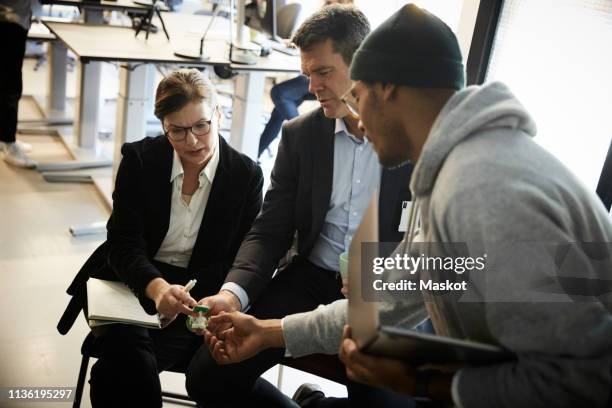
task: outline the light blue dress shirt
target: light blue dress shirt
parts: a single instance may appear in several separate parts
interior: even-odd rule
[[[352,239],[360,223],[373,192],[379,187],[382,168],[374,151],[371,144],[366,138],[360,139],[349,133],[345,123],[342,119],[336,119],[334,146],[333,179],[331,198],[329,206],[322,229],[308,260],[319,267],[335,271],[339,271],[339,255],[343,252],[348,250]]]

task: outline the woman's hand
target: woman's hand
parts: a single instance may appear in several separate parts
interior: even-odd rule
[[[162,278],[154,278],[147,286],[145,292],[147,296],[155,302],[156,309],[165,320],[174,320],[179,313],[183,313],[189,315],[194,315],[191,309],[198,304],[181,285],[171,285]]]

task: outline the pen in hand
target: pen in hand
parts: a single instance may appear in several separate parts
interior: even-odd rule
[[[161,326],[162,328],[166,327],[169,323],[173,321],[176,316],[171,318],[169,318],[165,316],[161,313],[159,313],[159,317],[161,322]],[[183,288],[183,292],[187,293],[188,294],[193,287],[194,287],[197,282],[196,278],[189,281],[188,281],[186,285]]]
[[[193,288],[197,282],[197,280],[196,279],[192,279],[185,285],[183,290],[188,293],[189,293],[192,288],[193,290]]]
[[[183,289],[188,295],[195,285],[196,285],[197,281],[196,279],[192,279],[187,282]]]

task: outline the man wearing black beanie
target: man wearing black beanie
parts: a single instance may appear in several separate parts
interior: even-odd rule
[[[600,287],[609,281],[612,259],[608,243],[612,242],[612,227],[607,212],[593,192],[586,190],[566,167],[532,140],[537,131],[533,119],[505,85],[498,82],[465,88],[461,54],[454,33],[435,16],[413,5],[406,5],[372,32],[356,52],[351,67],[352,89],[342,98],[371,142],[383,166],[415,163],[410,185],[413,201],[410,226],[394,254],[417,257],[411,243],[465,243],[471,256],[488,256],[485,269],[462,275],[467,288],[448,297],[427,289],[402,292],[396,303],[380,303],[380,321],[385,324],[412,328],[428,314],[438,335],[494,344],[512,352],[517,359],[481,366],[465,366],[454,373],[420,372],[406,360],[374,357],[361,352],[347,329],[347,301],[342,299],[309,312],[285,316],[279,330],[270,334],[270,321],[262,321],[237,313],[213,318],[233,325],[232,331],[221,334],[215,348],[215,359],[229,364],[265,348],[283,345],[294,357],[338,351],[350,379],[412,396],[424,397],[460,407],[602,407],[609,403],[612,366],[612,310],[609,292]],[[397,267],[379,275],[386,283],[407,279],[442,281],[460,273],[453,271],[419,271],[411,278],[410,272]],[[456,259],[455,252],[441,254]]]
[[[424,88],[444,88],[458,90],[464,87],[464,70],[461,53],[455,36],[449,27],[436,17],[412,4],[405,6],[384,22],[366,38],[356,53],[351,66],[351,76],[367,82],[380,82]]]
[[[399,360],[370,357],[359,351],[354,341],[345,336],[339,352],[351,379],[413,395],[420,392],[461,407],[545,407],[608,406],[612,379],[612,309],[607,291],[594,291],[593,283],[609,279],[612,261],[608,244],[612,239],[612,225],[602,204],[593,191],[587,191],[563,164],[533,141],[536,131],[535,122],[506,86],[500,82],[465,88],[461,55],[455,35],[441,20],[414,5],[405,5],[366,38],[354,56],[350,74],[355,84],[345,99],[360,118],[360,127],[367,133],[383,166],[393,166],[409,161],[415,164],[410,186],[414,197],[413,212],[420,215],[420,230],[409,230],[396,252],[410,254],[411,240],[433,243],[466,242],[471,254],[490,253],[486,263],[494,267],[465,277],[468,289],[451,300],[430,291],[420,291],[437,334],[495,344],[515,353],[518,360],[478,367],[464,367],[455,374],[428,374],[424,385],[415,368]],[[596,257],[581,245],[574,246],[569,277],[550,267],[558,253],[548,253],[544,242],[563,247],[575,242],[599,245],[605,250]],[[551,271],[562,285],[551,290],[564,296],[554,298],[541,287],[550,278]],[[387,282],[406,278],[407,271],[389,270]],[[428,277],[441,282],[450,275],[430,270]],[[407,304],[416,301],[410,293],[402,298]]]

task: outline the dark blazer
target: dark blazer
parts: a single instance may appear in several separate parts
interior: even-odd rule
[[[68,331],[85,303],[85,284],[89,277],[123,281],[132,289],[147,312],[155,313],[154,303],[144,295],[144,290],[151,280],[162,275],[152,261],[166,235],[169,226],[172,188],[170,180],[173,158],[173,148],[164,136],[159,136],[123,145],[122,150],[123,157],[118,171],[113,194],[113,210],[107,225],[107,239],[84,264],[67,291],[73,298],[57,328],[63,335]],[[241,242],[259,211],[262,203],[263,176],[260,168],[248,157],[235,151],[220,136],[219,141],[219,163],[187,271],[199,281],[192,293],[197,298],[217,293],[223,283]]]
[[[247,291],[252,304],[267,284],[279,263],[291,247],[297,231],[297,254],[304,258],[308,257],[321,231],[330,203],[333,179],[334,136],[335,120],[324,117],[322,108],[297,117],[284,125],[276,159],[271,176],[271,183],[265,197],[262,210],[242,244],[226,281],[236,282]],[[398,231],[402,201],[410,201],[409,184],[412,166],[404,166],[393,170],[383,170],[380,188],[379,207],[380,241],[400,242],[404,234]]]

